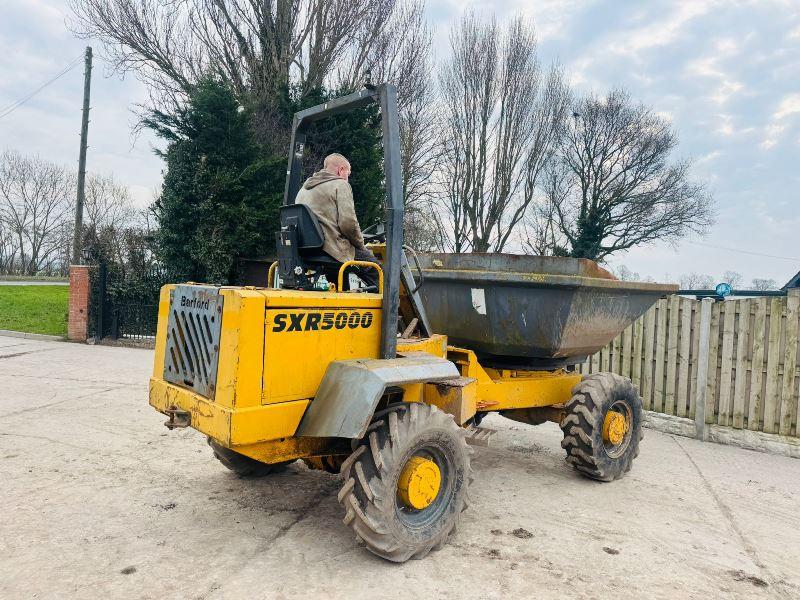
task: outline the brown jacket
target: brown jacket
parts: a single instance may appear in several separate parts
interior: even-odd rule
[[[351,186],[346,181],[324,169],[315,173],[307,179],[296,198],[296,203],[308,205],[321,225],[325,238],[323,250],[338,261],[343,262],[354,259],[356,248],[364,249],[364,241],[355,212]]]

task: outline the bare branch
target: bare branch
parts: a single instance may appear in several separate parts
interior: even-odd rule
[[[37,157],[26,157],[14,152],[6,151],[0,157],[0,218],[6,238],[7,253],[12,254],[10,266],[12,271],[27,275],[49,270],[61,257],[58,252],[64,249],[64,235],[69,239],[69,224],[73,210],[75,193],[75,175],[64,168]]]
[[[677,137],[668,123],[645,106],[634,104],[624,91],[613,91],[605,98],[588,97],[573,104],[574,118],[570,120],[553,159],[547,166],[551,184],[548,198],[560,235],[569,243],[571,255],[600,260],[614,253],[657,240],[676,241],[691,231],[703,234],[713,221],[712,198],[703,187],[689,180],[690,163],[686,161],[671,161],[670,157],[677,144]]]
[[[451,57],[442,68],[439,78],[445,113],[444,120],[447,135],[443,137],[443,177],[446,184],[443,205],[450,218],[454,246],[479,252],[500,251],[506,247],[537,196],[538,182],[558,139],[568,104],[568,91],[560,70],[555,66],[544,76],[537,55],[536,40],[532,25],[520,16],[503,31],[494,20],[485,22],[469,12],[451,33]]]

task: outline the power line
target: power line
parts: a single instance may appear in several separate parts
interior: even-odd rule
[[[786,260],[794,262],[800,262],[800,258],[787,257],[767,254],[721,246],[699,242],[687,241],[687,243],[702,246],[738,253],[781,260]]]
[[[22,98],[1,109],[0,110],[0,118],[1,118],[9,114],[25,103],[41,91],[71,70],[81,62],[82,55],[79,55],[53,77],[37,88]]]
[[[8,105],[0,110],[0,119],[6,117],[47,87],[59,79],[78,65],[83,60],[83,55],[79,55],[53,77],[31,92],[18,100]]]

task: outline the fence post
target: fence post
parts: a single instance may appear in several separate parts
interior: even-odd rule
[[[96,320],[96,340],[102,340],[104,336],[104,328],[105,326],[104,319],[106,296],[107,274],[107,266],[104,261],[100,261],[98,268],[98,282]]]
[[[706,441],[706,415],[707,387],[710,345],[711,312],[712,306],[715,300],[711,298],[704,298],[701,302],[700,312],[697,377],[695,384],[695,438]]]

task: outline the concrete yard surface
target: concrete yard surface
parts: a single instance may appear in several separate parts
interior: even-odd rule
[[[560,430],[552,424],[532,428],[491,415],[483,424],[499,429],[489,448],[475,448],[473,502],[449,544],[426,558],[396,566],[364,551],[341,521],[343,513],[336,500],[339,477],[309,470],[299,461],[284,473],[260,479],[238,479],[215,461],[202,435],[192,430],[169,431],[161,425],[165,419],[146,404],[153,351],[0,337],[0,598],[266,598],[477,598],[800,598],[800,461],[646,430],[641,453],[627,478],[608,484],[583,479],[565,463]]]

